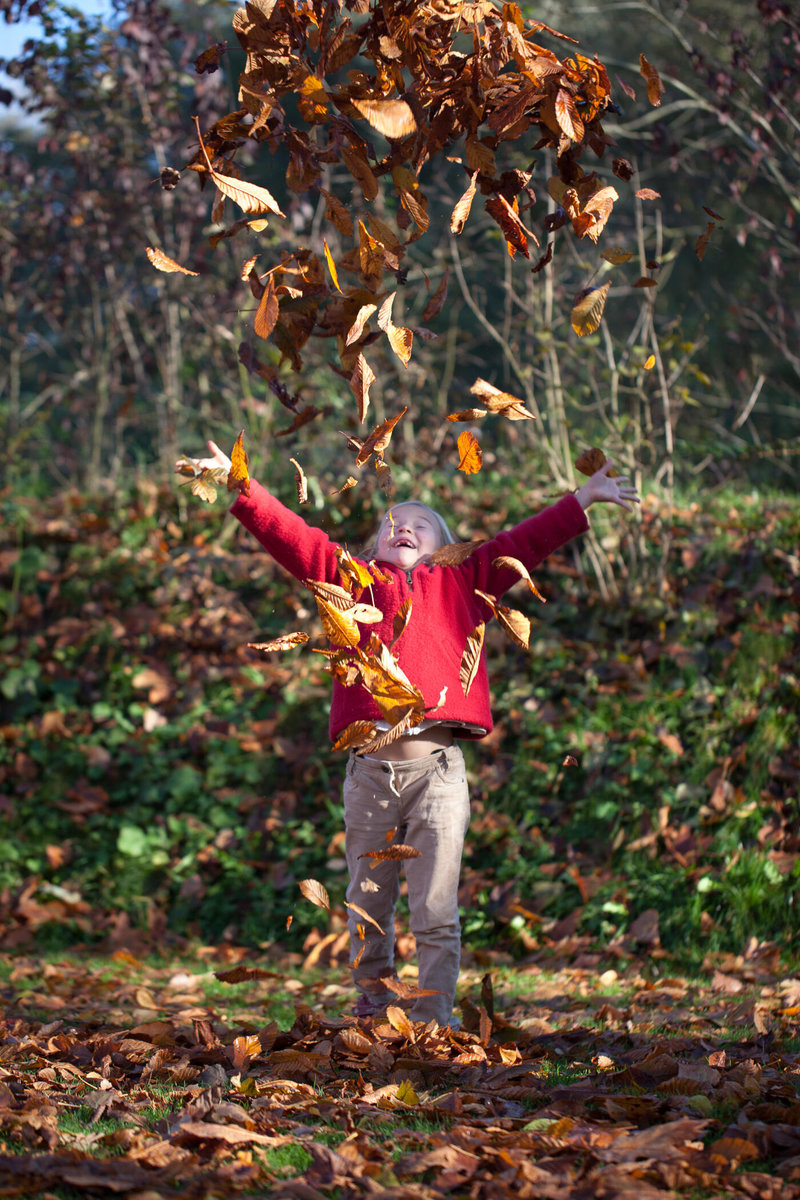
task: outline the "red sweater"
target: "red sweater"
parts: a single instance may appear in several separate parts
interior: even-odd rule
[[[422,693],[427,706],[435,705],[445,684],[447,688],[445,703],[428,714],[431,719],[466,723],[492,730],[485,650],[468,696],[464,696],[459,669],[468,636],[480,622],[489,620],[492,612],[473,592],[477,588],[498,598],[520,578],[515,570],[491,566],[498,556],[516,557],[531,571],[552,552],[589,527],[584,511],[574,495],[567,495],[543,511],[478,547],[461,565],[446,567],[420,563],[409,572],[385,562],[380,565],[392,582],[373,584],[374,604],[385,614],[382,623],[363,626],[362,645],[374,631],[387,645],[393,640],[393,617],[405,599],[411,596],[411,618],[393,650],[405,674]],[[251,531],[272,557],[298,579],[340,582],[336,546],[322,530],[307,525],[303,518],[285,507],[254,479],[250,482],[250,497],[239,496],[230,511]],[[362,685],[346,687],[334,679],[330,723],[332,741],[354,720],[381,720],[381,712]]]

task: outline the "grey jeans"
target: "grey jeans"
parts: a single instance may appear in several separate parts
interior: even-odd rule
[[[361,923],[365,933],[362,955],[353,976],[357,987],[375,1001],[386,1002],[386,992],[366,982],[394,973],[394,913],[400,890],[400,868],[403,864],[407,881],[411,929],[416,939],[420,988],[436,993],[416,999],[409,1015],[413,1020],[436,1020],[442,1027],[452,1023],[452,1014],[460,963],[460,927],[457,897],[463,845],[469,821],[469,800],[463,754],[456,745],[417,759],[391,763],[350,754],[343,790],[347,861],[350,877],[346,899],[368,912],[384,933],[348,909],[353,960],[363,946],[356,927]],[[382,862],[359,856],[387,848],[387,836],[395,829],[394,843],[404,843],[420,850],[420,857]]]

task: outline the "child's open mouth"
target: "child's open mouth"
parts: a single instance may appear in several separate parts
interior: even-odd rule
[[[404,548],[417,549],[410,539],[400,538],[391,543],[392,548]]]

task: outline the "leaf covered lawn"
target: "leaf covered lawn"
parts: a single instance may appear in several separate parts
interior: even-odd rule
[[[463,1030],[452,1032],[409,1022],[398,999],[385,1020],[357,1020],[348,1014],[354,997],[341,971],[308,972],[298,957],[245,970],[246,952],[228,947],[169,964],[119,951],[105,959],[9,957],[1,964],[5,1007],[0,1058],[0,1195],[10,1196],[118,1195],[136,1197],[294,1196],[303,1200],[370,1195],[425,1200],[444,1196],[549,1198],[707,1196],[800,1197],[800,978],[787,974],[774,947],[752,943],[743,956],[720,956],[699,979],[654,974],[652,961],[633,957],[608,967],[585,953],[579,961],[465,971],[460,990]]]

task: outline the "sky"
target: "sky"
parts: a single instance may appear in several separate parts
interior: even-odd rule
[[[41,23],[37,20],[28,20],[7,24],[4,20],[0,20],[0,58],[12,58],[20,49],[26,40],[40,36],[41,32]],[[108,0],[71,0],[71,4],[88,15],[100,15],[110,20],[113,14],[112,7]],[[20,120],[21,113],[16,104],[7,108],[0,104],[0,123],[4,117]],[[9,78],[4,72],[0,71],[0,86],[5,87],[17,95],[19,86],[17,81]]]

